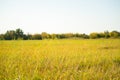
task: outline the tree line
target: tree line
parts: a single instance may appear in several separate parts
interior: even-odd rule
[[[51,34],[44,32],[43,32],[40,34],[32,34],[34,35],[30,34],[24,34],[23,30],[19,28],[15,30],[9,30],[5,32],[7,33],[3,34],[0,34],[0,40],[35,40],[50,39],[67,39],[71,38],[80,39],[91,39],[106,38],[120,38],[120,32],[116,31],[110,31],[112,32],[106,31],[100,33],[96,32],[95,32],[88,34],[90,35],[85,34],[75,33],[69,33],[55,34]]]

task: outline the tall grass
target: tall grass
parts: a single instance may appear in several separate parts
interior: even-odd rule
[[[94,40],[43,40],[37,41],[38,40],[31,41],[33,40],[23,41],[0,41],[0,80],[120,80],[120,39],[96,39]]]

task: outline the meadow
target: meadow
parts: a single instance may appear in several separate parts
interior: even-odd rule
[[[0,41],[0,80],[120,80],[120,39],[82,39],[78,40],[70,39],[62,39],[60,40],[22,40]]]

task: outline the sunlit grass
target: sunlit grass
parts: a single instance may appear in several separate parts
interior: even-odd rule
[[[92,40],[88,39],[90,40],[40,40],[18,41],[0,41],[0,80],[119,80],[120,78],[120,39],[98,39]]]

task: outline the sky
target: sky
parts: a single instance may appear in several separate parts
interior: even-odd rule
[[[102,32],[107,31],[105,30],[111,31],[115,30],[120,31],[120,0],[0,0],[0,34],[3,33],[4,33],[8,30],[15,30],[18,28],[22,29],[24,32],[25,33],[30,33],[32,34],[44,32],[51,33],[84,33],[88,34],[92,32]]]

